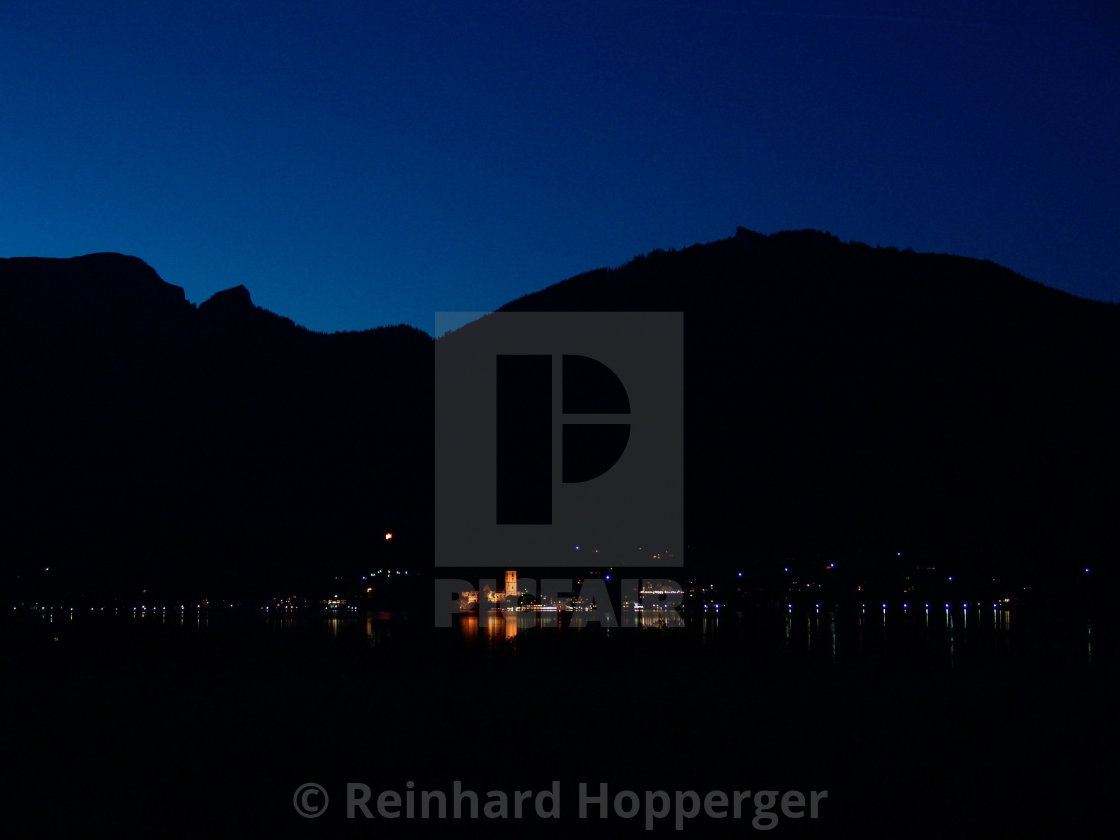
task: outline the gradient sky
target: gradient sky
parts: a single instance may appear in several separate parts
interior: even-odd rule
[[[726,238],[740,225],[763,232],[816,227],[847,240],[988,258],[1047,284],[1100,300],[1120,300],[1120,12],[1115,2],[740,2],[736,0],[568,0],[562,3],[398,0],[148,0],[0,0],[0,256],[66,256],[113,250],[141,257],[195,302],[242,282],[258,304],[323,332],[408,322],[431,333],[437,310],[486,310],[582,271],[624,263],[637,254]]]

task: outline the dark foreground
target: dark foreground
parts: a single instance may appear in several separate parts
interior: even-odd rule
[[[1069,622],[1042,615],[1021,618],[1010,642],[980,637],[946,655],[901,633],[867,637],[835,654],[783,641],[776,623],[728,620],[712,635],[691,631],[535,631],[499,643],[405,624],[380,624],[372,640],[359,620],[331,635],[320,622],[280,632],[257,619],[212,621],[208,627],[92,620],[46,624],[9,619],[3,626],[4,716],[4,816],[9,836],[119,833],[123,836],[187,837],[214,830],[224,836],[579,836],[603,836],[618,829],[644,834],[646,813],[603,820],[596,804],[580,819],[578,784],[592,791],[678,791],[826,791],[816,819],[763,818],[757,826],[749,800],[740,819],[684,818],[683,828],[698,835],[925,837],[1111,836],[1116,741],[1110,730],[1116,716],[1114,627],[1098,615],[1091,656]],[[523,818],[387,819],[376,812],[376,796],[383,790],[452,791],[456,780],[486,802],[490,790],[518,792],[559,788],[558,819],[539,819],[529,799]],[[321,785],[331,799],[327,811],[312,820],[299,816],[292,796],[308,781]],[[369,786],[371,818],[346,819],[347,782]],[[673,812],[652,822],[656,831],[674,832]],[[313,809],[321,801],[313,790],[303,801]]]

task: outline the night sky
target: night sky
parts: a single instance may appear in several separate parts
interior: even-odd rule
[[[198,0],[171,3],[104,0],[0,0],[0,256],[63,256],[113,250],[140,256],[195,302],[242,282],[258,304],[319,331],[408,323],[430,332],[437,310],[486,310],[587,269],[622,264],[637,254],[726,238],[740,225],[763,232],[816,227],[848,240],[989,258],[1041,282],[1092,298],[1120,301],[1116,264],[1120,203],[1120,10],[1105,0],[1033,2],[702,2],[698,0],[568,0],[562,3],[397,0]]]

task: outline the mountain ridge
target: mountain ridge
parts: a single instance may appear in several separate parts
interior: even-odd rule
[[[740,228],[734,237],[675,251],[655,250],[620,267],[586,272],[506,304],[500,311],[680,311],[685,313],[686,562],[697,568],[721,568],[797,556],[952,558],[987,574],[1019,567],[1037,577],[1069,564],[1110,564],[1117,543],[1120,400],[1110,382],[1120,358],[1120,305],[1085,300],[1038,284],[987,261],[841,242],[828,233],[795,231],[765,236]],[[6,534],[0,589],[44,585],[36,569],[50,565],[73,591],[135,588],[252,590],[318,581],[328,570],[348,573],[389,557],[380,534],[393,531],[396,556],[431,564],[434,339],[407,325],[344,333],[316,333],[255,305],[244,286],[222,291],[196,307],[138,258],[101,254],[58,261],[0,260],[0,351],[5,360],[4,403],[2,456],[8,466],[0,495],[0,533]]]

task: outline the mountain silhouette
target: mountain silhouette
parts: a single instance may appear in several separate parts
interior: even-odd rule
[[[504,311],[682,311],[685,316],[685,557],[691,568],[724,570],[795,557],[836,556],[873,562],[898,555],[951,561],[982,574],[1016,571],[1041,580],[1111,563],[1117,544],[1120,395],[1113,382],[1120,356],[1120,306],[1073,298],[982,260],[869,247],[810,230],[763,236],[740,228],[733,238],[676,251],[654,251],[623,266],[585,273],[505,305]],[[220,292],[197,307],[134,256],[97,254],[70,259],[0,259],[4,479],[0,488],[0,586],[17,593],[71,595],[158,592],[268,591],[310,585],[390,560],[431,571],[433,339],[403,325],[327,336],[255,306],[244,286]]]
[[[665,310],[685,313],[686,528],[691,557],[731,569],[754,558],[812,554],[869,558],[907,556],[954,562],[979,572],[1017,572],[1055,581],[1095,565],[1110,566],[1117,542],[1116,510],[1120,391],[1112,384],[1120,357],[1120,306],[1081,299],[1043,286],[987,261],[846,243],[815,230],[765,236],[740,228],[734,238],[673,252],[656,251],[615,270],[592,271],[510,303],[505,311]]]
[[[0,260],[0,338],[4,362],[3,481],[0,499],[4,584],[18,592],[95,593],[270,591],[320,580],[325,569],[342,572],[373,561],[374,535],[396,530],[404,544],[431,529],[432,341],[426,334],[406,326],[330,335],[316,334],[253,305],[244,287],[221,292],[196,308],[140,261],[117,254],[62,260]]]

